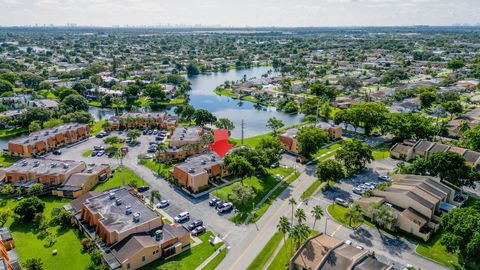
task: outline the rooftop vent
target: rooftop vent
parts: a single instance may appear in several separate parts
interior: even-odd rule
[[[216,161],[216,157],[214,156],[212,156],[211,159],[212,162],[215,162]]]
[[[206,165],[206,160],[202,159],[201,162],[202,165]]]
[[[190,170],[187,172],[191,173],[195,173],[195,169],[196,168],[192,167],[188,169]]]
[[[92,173],[93,171],[93,167],[92,169],[91,167],[87,169],[87,173]]]
[[[25,160],[20,164],[24,167],[28,165],[28,162]]]
[[[63,166],[64,169],[68,169],[69,168],[69,164],[68,163],[64,163]]]
[[[117,206],[121,205],[122,204],[122,200],[119,198],[117,198],[115,202]]]
[[[160,241],[163,237],[163,230],[159,230],[161,229],[155,231],[155,239],[156,241]]]
[[[133,220],[136,224],[137,223],[140,221],[140,213],[137,212],[133,214]]]
[[[110,192],[109,195],[109,199],[111,200],[115,199],[115,193],[114,192]]]
[[[28,143],[29,143],[29,139],[26,139],[24,142],[25,144]]]
[[[125,214],[128,215],[132,214],[132,209],[130,205],[127,205],[125,209]]]
[[[40,137],[37,136],[35,136],[34,139],[36,140]]]
[[[34,163],[34,167],[38,167],[40,164],[40,162],[39,161],[35,161]]]
[[[53,168],[57,167],[57,164],[55,163],[51,163],[51,168]]]
[[[45,135],[49,135],[49,131],[47,131],[43,134]]]

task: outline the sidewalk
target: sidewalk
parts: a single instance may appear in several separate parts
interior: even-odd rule
[[[207,266],[222,250],[226,248],[226,247],[227,246],[223,245],[220,247],[208,258],[200,265],[194,270],[200,270]]]

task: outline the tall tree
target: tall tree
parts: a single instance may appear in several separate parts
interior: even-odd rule
[[[144,95],[148,96],[154,103],[158,103],[158,101],[164,100],[166,97],[163,86],[162,86],[158,84],[150,84],[148,85],[147,85],[144,91]]]
[[[310,158],[314,154],[318,152],[322,145],[328,141],[328,136],[326,132],[322,129],[318,128],[314,126],[308,126],[300,128],[298,131],[296,138],[299,144],[300,152],[304,157]]]
[[[230,120],[226,118],[219,118],[214,124],[217,128],[222,129],[228,129],[229,131],[229,132],[235,128],[235,127],[234,123]]]
[[[277,230],[281,232],[283,234],[284,246],[286,245],[286,235],[290,230],[292,225],[286,216],[281,216],[277,225]],[[288,252],[287,249],[285,249],[286,253]],[[284,254],[287,256],[288,258],[288,254]]]
[[[341,148],[337,150],[336,155],[337,160],[343,162],[348,174],[352,175],[359,172],[364,169],[367,163],[373,161],[372,147],[368,145],[357,139],[353,139],[350,141],[346,141]]]
[[[288,204],[291,205],[292,209],[291,214],[291,224],[293,225],[294,210],[294,206],[297,204],[296,200],[292,197],[290,197],[288,201]]]
[[[301,224],[306,221],[306,214],[304,210],[305,209],[299,208],[297,208],[295,212],[295,217],[297,220],[297,224]]]
[[[244,178],[252,175],[256,172],[254,168],[248,160],[241,156],[229,154],[225,156],[224,161],[226,167],[228,168],[228,172],[235,177],[241,178],[242,180],[242,186],[243,184],[243,180]]]
[[[315,228],[316,222],[320,220],[323,217],[324,213],[324,212],[321,206],[319,205],[315,205],[311,211],[312,216],[314,219],[314,221],[312,229],[314,230]]]
[[[290,236],[292,239],[294,243],[295,249],[293,250],[298,250],[298,249],[303,242],[308,239],[309,236],[311,231],[309,227],[305,224],[297,224],[292,227],[290,231]]]
[[[320,181],[325,182],[328,187],[329,185],[329,181],[332,181],[337,182],[344,178],[345,177],[345,173],[341,164],[337,161],[333,159],[329,159],[318,163],[316,172],[318,177]]]
[[[349,224],[350,228],[352,226],[352,222],[356,222],[355,223],[363,221],[363,210],[359,204],[355,202],[349,206],[345,214],[345,217],[349,219]]]
[[[193,115],[193,118],[195,122],[197,125],[202,126],[206,124],[210,124],[214,123],[217,119],[212,113],[207,110],[203,109],[197,109]]]
[[[272,117],[268,119],[266,126],[273,131],[274,135],[278,135],[277,134],[278,129],[282,128],[284,125],[283,121],[274,117]]]

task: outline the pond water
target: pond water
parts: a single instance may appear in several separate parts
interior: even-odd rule
[[[257,135],[263,134],[270,131],[265,125],[270,117],[275,117],[280,119],[284,122],[286,126],[292,125],[302,121],[304,115],[296,114],[292,115],[277,111],[275,107],[260,107],[251,102],[245,101],[241,101],[224,96],[217,95],[213,91],[218,85],[222,84],[226,81],[234,81],[241,80],[245,74],[247,79],[254,77],[259,78],[273,68],[269,67],[256,67],[251,69],[241,70],[231,70],[227,72],[203,75],[199,75],[194,77],[188,77],[191,83],[192,89],[190,93],[190,104],[198,109],[206,109],[213,113],[218,118],[228,118],[234,123],[236,128],[232,131],[231,136],[237,138],[241,138],[241,122],[244,121],[244,137],[251,137]]]
[[[266,133],[270,131],[266,126],[266,123],[270,117],[275,117],[280,119],[288,126],[301,122],[304,116],[300,114],[287,114],[279,111],[274,107],[259,106],[251,102],[233,99],[229,97],[216,95],[213,91],[216,87],[222,84],[226,81],[236,81],[241,80],[245,75],[247,79],[255,77],[259,78],[273,68],[269,67],[256,67],[251,69],[241,70],[231,70],[227,72],[206,74],[192,77],[188,77],[191,83],[192,89],[190,93],[190,104],[197,109],[206,109],[211,112],[218,118],[228,118],[233,122],[236,128],[230,133],[233,138],[241,138],[241,127],[242,119],[244,122],[244,137],[250,137]],[[90,107],[89,111],[93,116],[96,121],[109,118],[111,116],[115,115],[115,110],[107,108]],[[0,149],[5,149],[10,138],[0,138]],[[173,112],[173,107],[167,111]]]

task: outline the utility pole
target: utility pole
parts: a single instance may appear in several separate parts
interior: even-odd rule
[[[123,152],[122,155],[120,159],[120,163],[122,175],[122,186],[126,185],[125,184],[125,176],[124,172],[123,159]]]
[[[320,100],[319,98],[317,105],[316,119],[316,123],[314,124],[318,124],[319,113],[320,105]]]
[[[244,143],[244,121],[242,118],[241,127],[241,145],[245,144]]]

